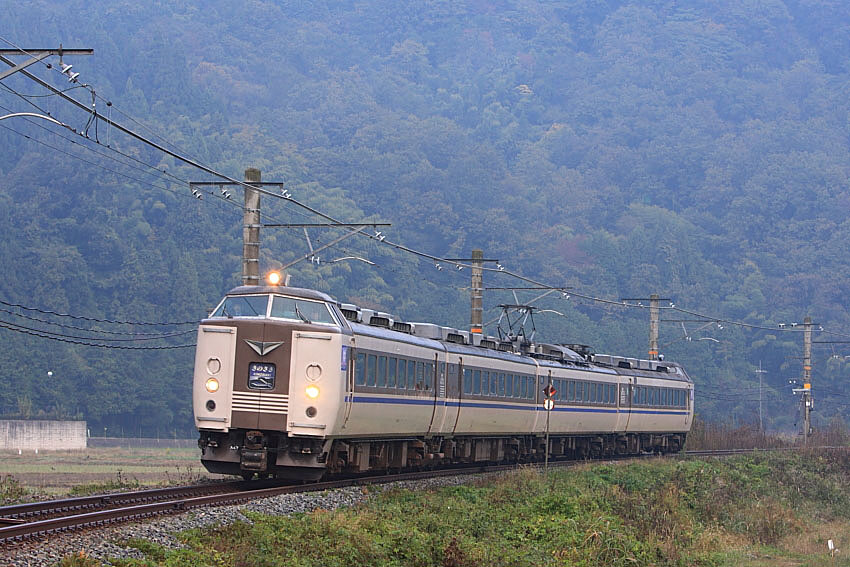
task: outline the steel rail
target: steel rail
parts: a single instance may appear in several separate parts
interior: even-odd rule
[[[17,523],[38,517],[92,509],[126,506],[132,504],[208,494],[212,492],[225,492],[234,491],[245,485],[245,481],[225,481],[221,482],[198,485],[188,485],[135,491],[93,495],[89,496],[25,503],[0,507],[0,525],[11,523]]]

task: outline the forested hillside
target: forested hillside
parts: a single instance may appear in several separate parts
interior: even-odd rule
[[[771,428],[792,431],[797,405],[787,381],[801,376],[802,335],[792,325],[809,315],[830,334],[817,333],[816,341],[843,341],[850,337],[848,309],[850,175],[850,4],[836,0],[628,2],[610,0],[421,2],[392,0],[365,2],[109,2],[1,0],[0,37],[22,47],[92,47],[94,56],[66,58],[101,98],[96,109],[136,131],[238,179],[247,166],[261,169],[265,181],[283,181],[293,197],[344,221],[392,222],[387,238],[440,257],[467,257],[476,246],[511,270],[577,292],[547,297],[537,305],[557,312],[537,316],[537,337],[554,342],[586,342],[600,352],[645,356],[648,332],[648,311],[582,299],[575,294],[614,300],[657,293],[679,306],[718,319],[707,327],[680,311],[664,312],[661,334],[662,352],[685,365],[698,383],[698,412],[708,419],[751,421],[757,410],[758,362],[766,369],[765,409]],[[144,339],[143,333],[188,333],[158,340],[98,343],[127,346],[192,344],[192,325],[151,327],[103,322],[184,322],[200,320],[226,290],[240,283],[241,210],[210,195],[195,200],[186,182],[213,179],[100,123],[87,130],[100,147],[56,126],[14,118],[0,122],[0,308],[0,320],[75,336]],[[0,414],[86,417],[95,432],[190,434],[191,349],[133,350],[74,345],[0,329]],[[352,238],[320,254],[325,261],[354,254],[376,262],[300,263],[290,270],[295,284],[404,317],[464,327],[469,321],[468,272],[444,267],[366,238]],[[835,342],[815,344],[813,385],[819,425],[847,411],[850,348]],[[90,117],[18,74],[1,82],[20,95],[0,87],[0,113],[44,111],[82,131]],[[269,228],[263,232],[263,269],[272,269],[309,251],[303,231]],[[316,222],[320,220],[282,199],[262,198],[267,222]],[[515,301],[508,291],[490,291],[485,296],[485,319],[496,318],[498,304]],[[37,64],[29,69],[62,89],[75,86],[57,71]],[[105,320],[71,320],[7,305],[16,304]],[[105,336],[20,318],[15,313],[114,334]],[[338,230],[310,229],[315,248],[341,235]],[[491,286],[527,285],[489,272],[484,281]],[[90,92],[78,87],[67,93],[90,105]],[[520,301],[538,295],[521,290]]]

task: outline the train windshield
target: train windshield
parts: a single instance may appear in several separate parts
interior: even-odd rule
[[[329,309],[326,303],[301,299],[297,299],[289,297],[273,296],[271,311],[270,317],[301,321],[307,323],[313,323],[333,325],[337,325],[336,321]]]
[[[231,318],[236,317],[266,317],[269,295],[260,295],[258,296],[228,296],[211,315],[212,318],[219,317]]]

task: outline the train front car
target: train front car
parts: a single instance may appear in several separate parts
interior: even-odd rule
[[[209,472],[244,476],[247,480],[254,475],[315,480],[324,474],[329,443],[327,437],[342,417],[351,330],[332,299],[323,293],[304,289],[270,286],[243,286],[231,290],[207,319],[201,322],[198,333],[193,386],[193,407],[203,464]]]

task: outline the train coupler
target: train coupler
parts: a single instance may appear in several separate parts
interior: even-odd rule
[[[240,469],[246,471],[265,472],[268,467],[268,450],[265,446],[263,433],[259,431],[248,431],[245,436],[245,442],[240,453]]]

